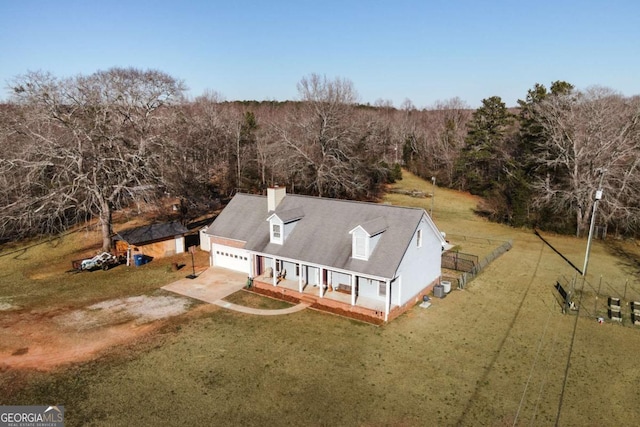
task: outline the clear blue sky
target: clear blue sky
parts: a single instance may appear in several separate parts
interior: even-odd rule
[[[6,82],[27,71],[44,70],[60,77],[86,74],[116,66],[159,69],[185,81],[193,98],[208,89],[219,92],[228,100],[274,100],[297,99],[296,83],[304,76],[313,73],[352,79],[363,103],[389,98],[398,107],[407,97],[419,108],[457,96],[476,108],[483,98],[498,95],[511,107],[537,82],[548,86],[553,80],[565,80],[582,89],[592,85],[607,86],[628,96],[640,94],[640,0],[568,0],[508,1],[456,0],[269,1],[61,0],[0,0],[0,81],[2,88],[0,99],[7,99]]]

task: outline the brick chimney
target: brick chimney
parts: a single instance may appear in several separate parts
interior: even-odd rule
[[[267,188],[267,193],[268,211],[275,211],[276,208],[286,195],[286,187],[280,187],[276,186]]]

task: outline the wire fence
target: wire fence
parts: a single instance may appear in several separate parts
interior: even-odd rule
[[[459,252],[446,252],[442,254],[442,268],[459,271],[467,272],[471,272],[478,264],[478,256]]]
[[[605,280],[602,276],[594,283],[581,276],[576,275],[572,278],[560,276],[555,284],[554,295],[564,313],[595,319],[601,322],[606,321],[617,322],[625,326],[640,326],[640,285],[627,279],[623,281],[613,282]]]
[[[512,248],[512,240],[504,242],[476,264],[468,271],[463,272],[460,276],[456,278],[457,286],[459,289],[463,289],[489,265],[493,261]]]

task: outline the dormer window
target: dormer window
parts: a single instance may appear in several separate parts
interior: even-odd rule
[[[382,234],[387,229],[386,221],[382,218],[377,218],[364,223],[351,230],[350,233],[352,236],[352,256],[354,259],[367,260],[373,252]]]
[[[353,257],[359,259],[364,259],[364,260],[368,259],[367,252],[367,246],[368,236],[363,232],[355,232],[353,236]]]
[[[277,244],[283,244],[283,232],[282,234],[283,225],[282,221],[275,215],[270,218],[269,224],[270,222],[270,242]]]
[[[304,216],[304,214],[301,209],[293,209],[274,213],[267,218],[270,228],[270,242],[273,243],[282,245],[291,233],[297,224]]]

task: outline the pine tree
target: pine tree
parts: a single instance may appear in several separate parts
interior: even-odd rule
[[[482,100],[482,105],[473,113],[465,143],[457,168],[457,176],[462,188],[469,191],[473,194],[489,197],[504,179],[505,150],[509,135],[509,129],[513,121],[513,116],[507,109],[499,96]]]

